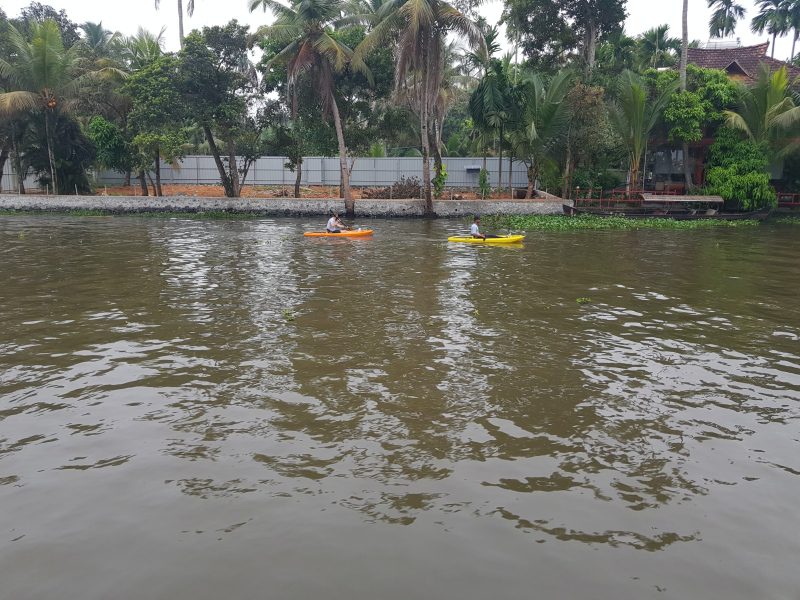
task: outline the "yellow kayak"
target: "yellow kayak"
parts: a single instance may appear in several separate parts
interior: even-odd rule
[[[506,244],[519,243],[523,241],[525,237],[524,235],[509,235],[507,236],[491,237],[486,239],[470,237],[471,236],[453,236],[448,238],[448,242],[468,243],[485,244]]]
[[[305,232],[303,236],[310,237],[364,237],[373,235],[373,230],[369,229],[364,230],[346,230],[339,233],[319,232]]]

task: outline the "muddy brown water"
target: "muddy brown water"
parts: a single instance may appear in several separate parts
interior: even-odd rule
[[[532,233],[522,248],[451,246],[442,240],[464,225],[455,221],[376,221],[374,240],[305,239],[299,234],[315,224],[304,220],[209,221],[135,218],[1,217],[0,239],[0,597],[11,599],[221,599],[587,598],[616,600],[652,598],[797,599],[800,592],[800,234],[792,227],[702,231]]]

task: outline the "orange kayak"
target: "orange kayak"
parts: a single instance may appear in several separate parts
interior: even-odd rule
[[[358,229],[360,230],[344,231],[337,233],[330,233],[325,231],[321,232],[305,232],[304,237],[365,237],[373,235],[373,230],[369,229],[363,229],[365,230]]]

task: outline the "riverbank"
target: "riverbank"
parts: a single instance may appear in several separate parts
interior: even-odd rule
[[[160,197],[7,195],[0,195],[0,211],[39,212],[70,212],[93,211],[106,214],[167,213],[223,213],[271,216],[324,216],[336,211],[344,214],[344,201],[339,199],[251,198],[217,198],[170,196]],[[433,208],[437,217],[462,217],[474,214],[491,215],[553,215],[562,213],[561,199],[528,200],[435,200]],[[357,200],[355,206],[356,214],[360,217],[391,218],[413,218],[425,216],[425,203],[421,200]]]

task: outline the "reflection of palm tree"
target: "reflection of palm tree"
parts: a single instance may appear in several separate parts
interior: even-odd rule
[[[711,36],[719,38],[734,34],[738,20],[744,17],[745,13],[744,7],[736,2],[736,0],[708,0],[708,8],[714,8],[709,24],[709,31]]]
[[[773,59],[775,52],[775,47],[777,36],[782,36],[786,34],[789,28],[788,15],[786,8],[785,0],[759,0],[759,4],[760,12],[752,19],[751,28],[754,33],[762,34],[765,30],[772,36],[771,53]]]

